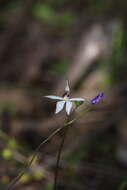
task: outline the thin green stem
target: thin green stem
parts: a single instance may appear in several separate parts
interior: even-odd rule
[[[63,134],[61,143],[59,148],[58,153],[56,164],[56,168],[54,176],[54,181],[53,190],[57,190],[57,184],[58,174],[60,162],[61,155],[65,140],[68,130],[68,128],[64,128],[63,130]],[[67,125],[71,125],[74,121],[78,119],[78,117],[74,119],[70,121],[69,122],[69,117],[68,120]],[[80,114],[79,118],[81,116]],[[66,127],[66,124],[65,125]]]
[[[63,134],[61,143],[59,148],[58,153],[56,164],[56,168],[54,178],[54,185],[53,190],[56,190],[57,188],[57,184],[58,174],[60,161],[61,155],[65,140],[67,134],[68,128],[64,128],[63,130]]]
[[[34,160],[38,153],[38,152],[43,145],[49,141],[60,131],[64,128],[68,126],[72,123],[74,123],[72,121],[67,123],[64,125],[64,126],[57,129],[43,141],[42,141],[38,147],[36,149],[32,156],[31,161],[30,159],[29,163],[26,164],[26,166],[22,172],[20,173],[19,174],[8,186],[6,189],[7,190],[12,190],[19,180],[29,168]]]
[[[10,190],[14,189],[15,185],[17,184],[20,179],[24,174],[30,167],[36,156],[37,156],[38,152],[43,145],[49,141],[60,131],[66,127],[68,127],[73,126],[70,124],[72,124],[83,115],[85,114],[83,113],[81,114],[77,117],[70,121],[64,124],[64,126],[56,129],[52,134],[48,136],[45,140],[41,142],[39,146],[37,147],[32,156],[31,160],[27,163],[26,164],[26,165],[23,170],[23,171],[20,172],[17,177],[14,178],[8,185],[6,189],[6,190]],[[87,111],[86,109],[84,110],[88,112],[89,110],[89,106]]]

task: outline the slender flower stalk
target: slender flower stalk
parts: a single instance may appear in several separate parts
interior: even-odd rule
[[[78,116],[76,120],[76,118],[71,120],[71,121],[65,123],[63,127],[60,127],[55,130],[50,134],[52,135],[49,135],[46,139],[41,142],[32,155],[30,160],[31,161],[27,162],[26,163],[23,170],[18,174],[19,175],[15,177],[7,186],[8,187],[4,189],[7,190],[13,190],[15,186],[19,181],[21,177],[25,174],[25,171],[26,173],[32,164],[34,160],[38,154],[39,151],[42,146],[49,142],[53,137],[65,128],[67,128],[73,125],[70,124],[72,124],[79,118]]]
[[[53,190],[56,190],[57,188],[57,182],[59,167],[61,155],[65,140],[68,130],[68,128],[65,128],[61,131],[63,132],[62,136],[63,134],[61,141],[60,147],[59,147],[57,159],[56,164],[56,168],[54,177],[54,181]]]

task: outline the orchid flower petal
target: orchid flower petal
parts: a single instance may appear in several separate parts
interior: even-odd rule
[[[58,96],[50,95],[48,96],[44,96],[47,98],[58,100],[63,100],[63,98]]]
[[[85,99],[81,98],[71,98],[70,101],[85,101]]]
[[[70,101],[66,101],[66,111],[69,116],[72,108],[72,102]]]
[[[63,108],[65,103],[65,101],[60,101],[56,103],[56,109],[55,114],[59,113]]]
[[[69,83],[67,79],[66,82],[65,92],[69,92],[70,90]]]

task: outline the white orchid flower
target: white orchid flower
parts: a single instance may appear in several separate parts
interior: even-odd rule
[[[79,102],[83,102],[86,100],[82,98],[69,98],[70,90],[69,85],[67,80],[67,84],[65,90],[65,96],[63,97],[56,96],[52,95],[46,96],[44,97],[56,100],[61,100],[56,103],[56,107],[55,114],[59,113],[64,107],[64,106],[66,107],[66,111],[67,115],[70,115],[72,109],[73,103],[74,102],[78,101]]]

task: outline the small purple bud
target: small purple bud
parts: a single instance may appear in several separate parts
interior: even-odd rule
[[[97,103],[103,98],[104,94],[103,92],[102,92],[100,93],[90,101],[92,102],[90,103],[95,104]]]

